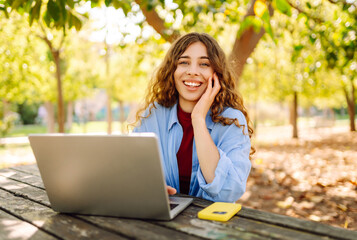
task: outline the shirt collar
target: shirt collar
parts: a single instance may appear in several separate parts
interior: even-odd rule
[[[174,124],[179,123],[177,113],[177,107],[178,101],[174,106],[170,108],[169,116],[168,129],[166,130],[170,131],[170,130],[173,126]]]
[[[170,131],[174,124],[179,123],[178,117],[177,114],[178,101],[174,106],[170,108],[169,116],[168,129],[166,130]],[[206,116],[206,125],[208,129],[212,130],[214,123],[212,120],[211,115],[211,110],[210,108]]]

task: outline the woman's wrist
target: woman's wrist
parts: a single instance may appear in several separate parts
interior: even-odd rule
[[[199,117],[192,117],[192,122],[193,128],[198,127],[204,126],[206,125],[205,118]]]

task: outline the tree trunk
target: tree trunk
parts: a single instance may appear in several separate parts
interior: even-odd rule
[[[9,102],[4,99],[2,99],[3,107],[3,118],[5,118],[9,113],[10,115],[10,106]]]
[[[111,105],[112,95],[112,91],[110,81],[111,83],[110,72],[110,66],[109,55],[110,47],[107,43],[106,38],[105,39],[106,53],[105,57],[106,69],[106,73],[107,81],[109,82],[107,88],[106,92],[107,94],[107,133],[110,134],[112,133],[112,119],[113,121]]]
[[[53,48],[52,42],[47,38],[46,32],[43,27],[41,23],[40,25],[44,34],[43,36],[39,35],[37,35],[38,37],[44,41],[45,41],[49,48],[54,60],[56,67],[57,90],[57,98],[58,114],[57,118],[59,131],[60,133],[64,133],[65,114],[64,113],[63,93],[62,88],[62,81],[61,76],[62,76],[60,64],[61,60],[60,55],[60,51],[61,47],[60,46],[57,50],[54,46]],[[60,45],[62,45],[62,44],[64,40],[64,35],[62,41]]]
[[[265,32],[263,27],[259,33],[254,32],[253,28],[248,28],[240,37],[238,35],[236,39],[233,48],[229,57],[229,59],[232,63],[234,68],[237,81],[239,81],[240,76],[242,75],[243,69],[247,59],[251,54],[255,48],[257,44]],[[154,9],[150,10],[147,10],[147,5],[143,4],[141,0],[134,0],[140,7],[149,25],[153,27],[166,41],[172,42],[179,37],[179,33],[175,31],[169,29],[165,26],[165,22],[157,13]],[[254,4],[257,0],[251,0],[250,7],[245,17],[254,15]],[[274,10],[271,5],[268,6],[270,16],[274,15]]]
[[[54,111],[54,107],[52,103],[48,101],[44,103],[44,104],[46,111],[46,115],[45,119],[47,127],[47,132],[50,133],[54,133],[55,131],[55,122]]]
[[[356,131],[355,122],[355,113],[356,115],[355,109],[356,105],[355,104],[355,90],[353,82],[353,80],[351,80],[352,86],[351,92],[351,96],[349,96],[348,92],[345,86],[344,89],[343,87],[344,92],[348,107],[348,111],[350,123],[350,130],[351,132]]]
[[[293,129],[293,138],[298,138],[298,126],[297,122],[298,114],[298,94],[295,90],[294,92],[294,96],[292,105],[292,109],[291,113],[292,115],[291,117]]]
[[[112,133],[112,121],[113,119],[112,115],[111,102],[111,97],[112,99],[110,92],[111,91],[107,89],[107,133],[110,134]]]
[[[57,50],[51,49],[52,55],[53,55],[56,66],[56,70],[57,88],[57,95],[58,115],[57,117],[58,121],[58,132],[63,133],[64,133],[64,126],[65,118],[64,111],[63,96],[62,85],[61,72],[60,63],[61,59],[60,58],[60,54],[59,50]]]
[[[265,32],[264,28],[262,27],[259,33],[255,32],[251,26],[250,28],[243,32],[241,36],[237,36],[230,55],[229,60],[232,64],[232,66],[235,72],[237,83],[235,84],[239,85],[239,79],[242,75],[245,63],[248,58],[252,53],[257,45],[259,41]],[[254,4],[257,0],[252,0],[250,4],[250,8],[245,16],[245,18],[249,16],[254,16]],[[271,17],[274,13],[273,8],[269,4],[269,13]]]
[[[125,133],[126,132],[125,123],[125,115],[124,102],[120,100],[119,103],[119,120],[121,128],[121,133]]]
[[[73,103],[71,100],[69,103],[68,101],[67,108],[67,118],[66,129],[69,130],[71,129],[73,121]]]

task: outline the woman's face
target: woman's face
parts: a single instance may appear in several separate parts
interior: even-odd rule
[[[179,103],[182,110],[186,112],[191,112],[198,101],[205,91],[206,90],[209,77],[212,77],[214,71],[209,61],[206,46],[201,42],[196,42],[191,44],[179,58],[176,69],[174,73],[175,86],[179,94]]]

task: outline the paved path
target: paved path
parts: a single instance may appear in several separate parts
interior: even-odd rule
[[[29,137],[10,137],[6,138],[0,138],[0,145],[3,144],[27,144],[29,143],[28,138]]]

